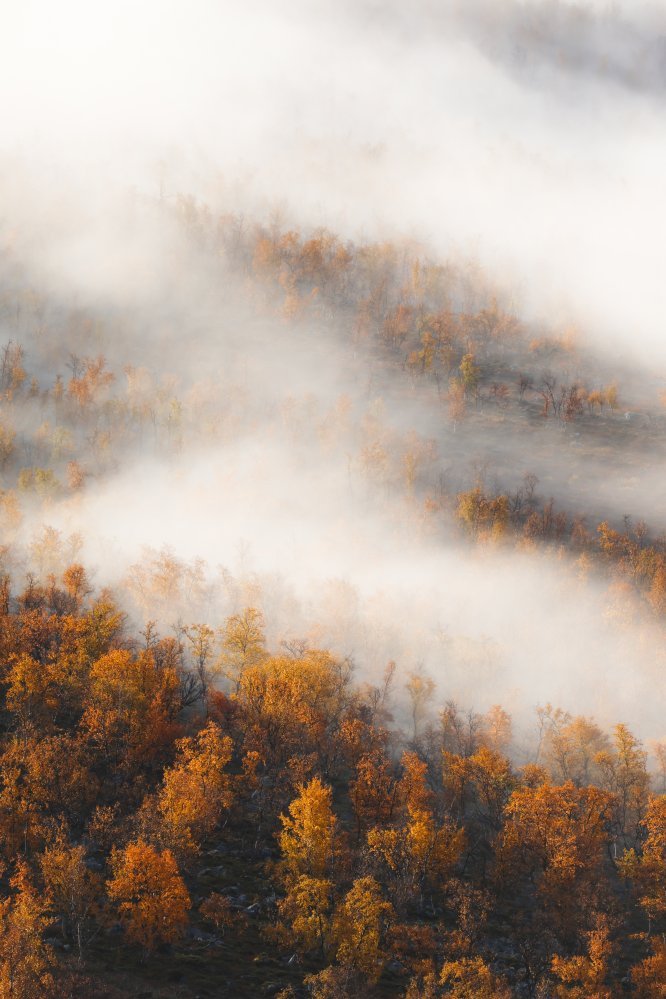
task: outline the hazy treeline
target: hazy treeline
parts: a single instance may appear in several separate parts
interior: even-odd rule
[[[589,712],[611,724],[620,711],[646,737],[661,738],[664,725],[649,692],[660,684],[663,542],[641,520],[626,521],[616,495],[629,478],[642,505],[651,465],[640,453],[659,446],[664,419],[656,397],[626,413],[627,400],[642,388],[630,371],[625,384],[606,362],[582,348],[577,330],[537,327],[519,318],[506,293],[469,261],[438,262],[417,243],[353,244],[325,230],[301,233],[278,219],[263,224],[184,199],[134,202],[128,233],[142,235],[157,274],[138,291],[112,298],[95,290],[75,296],[33,264],[20,229],[5,244],[2,392],[4,566],[16,580],[29,571],[41,582],[83,557],[100,582],[116,585],[138,628],[151,617],[168,629],[195,620],[212,623],[250,603],[261,606],[273,642],[297,633],[355,659],[368,677],[377,677],[389,658],[404,672],[419,666],[437,681],[442,694],[482,709],[513,690],[518,717],[527,719],[538,700]],[[603,463],[610,443],[617,475],[594,480],[593,462]],[[556,638],[564,629],[572,638],[563,653]]]

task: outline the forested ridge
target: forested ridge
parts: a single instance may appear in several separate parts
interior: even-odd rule
[[[186,628],[180,637],[158,635],[150,625],[134,637],[109,593],[91,594],[83,567],[73,564],[63,577],[13,595],[5,579],[2,603],[2,730],[0,817],[3,859],[0,976],[6,995],[189,995],[604,996],[661,994],[664,958],[664,752],[660,752],[661,775],[648,775],[642,743],[622,724],[605,733],[593,720],[546,706],[537,711],[539,736],[531,763],[511,763],[512,717],[498,705],[482,716],[447,702],[432,721],[425,719],[433,683],[415,674],[407,681],[411,729],[403,732],[392,721],[395,664],[389,664],[380,686],[359,683],[351,664],[303,643],[267,649],[261,613],[251,607],[229,618],[217,632],[203,625]]]
[[[8,336],[0,357],[0,457],[4,483],[0,498],[5,566],[46,572],[64,569],[82,547],[78,533],[65,538],[49,527],[30,534],[27,558],[25,527],[35,510],[50,512],[57,500],[72,501],[124,469],[154,459],[192,464],[207,447],[249,442],[259,430],[302,457],[310,448],[324,462],[341,457],[348,469],[349,493],[372,509],[383,506],[405,534],[450,540],[452,518],[457,538],[572,554],[580,574],[602,568],[613,592],[639,598],[660,617],[666,601],[666,537],[662,525],[642,518],[644,474],[662,453],[666,417],[659,396],[628,369],[626,388],[606,360],[582,347],[583,336],[575,327],[535,327],[512,312],[509,292],[492,283],[473,261],[435,263],[418,244],[352,244],[323,229],[307,234],[230,215],[213,216],[209,208],[183,196],[174,203],[141,204],[138,210],[174,226],[178,242],[172,266],[200,270],[205,319],[231,301],[251,330],[246,344],[240,332],[222,366],[206,370],[206,342],[195,369],[173,363],[174,352],[186,359],[191,320],[183,316],[184,330],[143,307],[74,302],[52,292],[25,268],[15,231],[5,232],[2,316]],[[240,367],[246,354],[268,364],[295,365],[302,350],[311,352],[315,365],[341,364],[344,382],[326,393],[305,377],[296,390],[264,396]],[[163,591],[177,588],[178,566],[166,549],[133,570],[127,582],[145,615],[150,609],[148,576],[164,574]],[[610,500],[594,473],[603,468],[625,493],[623,507]],[[167,299],[164,309],[187,310],[192,292],[186,280],[182,298]]]
[[[2,583],[0,591],[0,996],[314,996],[601,997],[663,995],[666,981],[666,750],[621,722],[606,726],[583,712],[535,702],[531,719],[511,719],[511,701],[482,710],[484,676],[468,663],[469,697],[465,703],[450,698],[446,659],[436,677],[413,660],[373,670],[339,639],[330,649],[270,579],[183,559],[172,548],[147,549],[108,586],[94,581],[105,567],[85,565],[86,533],[52,526],[65,509],[70,523],[124,470],[137,477],[143,462],[165,461],[169,491],[203,449],[288,444],[295,490],[305,461],[342,462],[347,493],[369,518],[386,517],[397,538],[474,553],[479,560],[535,558],[558,566],[567,587],[598,586],[610,634],[661,642],[666,596],[666,542],[657,525],[616,512],[582,475],[572,491],[558,473],[545,481],[525,461],[586,464],[609,452],[640,471],[640,454],[661,445],[665,420],[657,397],[629,403],[641,386],[628,374],[626,385],[566,327],[540,328],[514,314],[510,295],[469,262],[439,264],[416,244],[352,244],[323,229],[302,234],[275,221],[264,225],[183,199],[147,202],[136,209],[163,220],[174,240],[173,275],[187,263],[186,289],[168,288],[163,308],[76,301],[51,291],[22,264],[22,234],[4,232],[1,299],[5,343],[0,356]],[[234,304],[230,359],[269,355],[285,372],[303,349],[343,374],[324,398],[309,384],[271,397],[231,364],[220,373],[185,364],[181,332],[197,328],[186,307],[201,293],[207,319]],[[522,437],[537,443],[518,460],[500,447]],[[163,362],[180,345],[182,365]]]

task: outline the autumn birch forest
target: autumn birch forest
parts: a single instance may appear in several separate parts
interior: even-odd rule
[[[8,0],[0,52],[0,862],[0,999],[512,999],[666,999],[666,301],[663,290],[666,18],[659,4],[560,0],[415,1],[166,0],[106,7],[77,0]]]

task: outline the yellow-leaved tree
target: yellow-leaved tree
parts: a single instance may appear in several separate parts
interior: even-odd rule
[[[278,909],[282,922],[278,929],[278,937],[296,948],[301,954],[317,950],[322,959],[327,956],[331,942],[331,923],[333,883],[330,879],[316,878],[302,875],[291,883],[285,897],[279,904]]]
[[[440,981],[444,989],[444,995],[457,999],[510,999],[512,992],[499,976],[495,975],[482,958],[478,956],[445,963],[441,971]]]
[[[81,960],[85,946],[93,932],[92,917],[96,909],[101,887],[101,877],[88,869],[85,860],[86,850],[82,845],[72,846],[61,833],[44,851],[40,857],[41,872],[51,905],[52,912],[59,918],[64,939],[75,942]]]
[[[639,853],[634,849],[626,851],[620,863],[621,873],[634,881],[638,890],[639,902],[648,917],[649,929],[656,923],[658,929],[663,930],[666,917],[666,796],[650,796],[646,814],[642,824],[647,834]]]
[[[384,944],[385,937],[394,920],[393,907],[383,898],[379,884],[372,876],[357,878],[335,911],[333,931],[336,943],[336,957],[338,962],[371,984],[378,980],[388,957]]]
[[[223,651],[217,668],[230,680],[234,691],[238,693],[242,675],[247,668],[260,662],[267,656],[263,614],[257,609],[250,607],[228,618],[222,631],[221,638]]]
[[[287,881],[305,875],[315,878],[323,878],[329,869],[334,855],[337,823],[332,810],[332,790],[316,776],[308,784],[299,786],[299,795],[289,805],[289,815],[280,817],[283,828],[278,837]]]

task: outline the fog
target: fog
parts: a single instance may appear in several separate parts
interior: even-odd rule
[[[664,14],[652,5],[536,3],[396,4],[176,2],[120,4],[108,10],[81,2],[12,4],[3,34],[0,85],[4,147],[22,174],[38,171],[38,185],[56,196],[58,179],[75,176],[78,189],[107,192],[110,182],[173,193],[182,190],[239,206],[285,205],[308,224],[324,223],[347,234],[419,232],[441,252],[463,247],[513,282],[525,308],[536,314],[573,316],[600,342],[637,353],[643,361],[665,360],[660,321],[665,300],[657,256],[664,201],[663,58]]]
[[[604,722],[628,721],[642,737],[660,737],[661,630],[641,612],[619,613],[609,579],[586,574],[571,556],[466,546],[447,509],[428,519],[422,505],[444,476],[450,493],[483,480],[509,490],[533,471],[540,495],[590,519],[645,517],[656,532],[666,529],[658,399],[666,375],[665,294],[661,265],[666,139],[662,121],[666,78],[666,16],[651,4],[469,2],[459,4],[196,2],[115,3],[112,8],[66,1],[8,4],[0,47],[0,233],[4,250],[3,287],[34,285],[48,302],[40,319],[3,317],[2,338],[24,344],[27,366],[44,388],[66,372],[69,355],[104,355],[115,378],[111,398],[124,391],[124,367],[145,368],[151,388],[134,390],[160,399],[153,433],[119,435],[109,456],[82,431],[72,447],[87,448],[89,477],[83,493],[26,504],[24,521],[11,540],[14,569],[53,568],[76,550],[99,584],[117,587],[135,621],[155,616],[163,628],[206,618],[214,624],[252,601],[263,608],[272,642],[295,634],[353,656],[361,677],[376,678],[391,657],[404,673],[421,666],[438,681],[437,695],[483,709],[499,701],[525,719],[535,704],[549,701]],[[188,238],[171,210],[180,194],[192,196],[211,208],[286,229],[328,227],[346,241],[407,240],[435,260],[466,262],[535,332],[575,329],[581,351],[570,374],[619,379],[623,410],[638,411],[655,431],[643,448],[617,415],[612,443],[554,422],[538,427],[499,415],[494,428],[452,420],[433,385],[419,391],[383,368],[363,345],[349,343],[342,311],[319,324],[281,321],[257,308],[237,274]],[[434,444],[412,491],[396,486],[412,432]],[[373,433],[396,460],[380,479],[364,472],[361,456]],[[28,439],[46,416],[34,401],[13,420],[30,466]],[[152,586],[151,573],[166,546],[178,564],[170,594]],[[61,531],[62,552],[33,554],[44,523]],[[73,333],[70,318],[77,308],[99,317],[98,325]],[[174,401],[183,413],[168,422]]]

